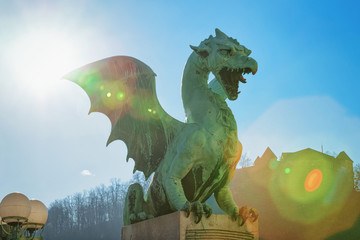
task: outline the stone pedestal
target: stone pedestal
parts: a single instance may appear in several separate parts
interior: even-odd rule
[[[208,239],[225,240],[248,240],[252,239],[257,240],[259,236],[258,229],[258,221],[250,222],[248,219],[242,227],[238,221],[232,221],[229,215],[213,215],[209,218],[203,217],[200,223],[196,224],[194,223],[195,219],[192,213],[187,219],[184,212],[176,212],[171,214],[166,215],[127,226],[122,228],[122,240],[203,240]]]

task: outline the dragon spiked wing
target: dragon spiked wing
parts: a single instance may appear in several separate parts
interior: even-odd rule
[[[144,63],[134,58],[126,56],[115,56],[88,64],[67,74],[64,78],[76,83],[85,90],[89,97],[91,102],[91,107],[89,113],[94,112],[100,112],[106,115],[110,119],[112,126],[111,133],[108,140],[107,145],[116,140],[120,140],[124,141],[128,149],[127,162],[130,157],[135,161],[134,173],[137,170],[144,172],[146,179],[155,171],[164,157],[168,145],[171,141],[177,131],[185,124],[173,118],[164,111],[157,99],[155,88],[155,78],[156,74]]]

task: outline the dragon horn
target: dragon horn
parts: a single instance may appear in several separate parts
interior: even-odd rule
[[[228,38],[228,36],[217,28],[215,30],[216,37],[227,38]]]
[[[198,52],[199,48],[200,47],[197,47],[190,45],[190,48],[196,52]]]

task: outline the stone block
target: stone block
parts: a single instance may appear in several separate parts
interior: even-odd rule
[[[179,211],[152,219],[123,227],[122,232],[122,240],[203,240],[208,239],[225,240],[248,240],[252,239],[257,240],[259,236],[258,227],[258,219],[254,222],[247,220],[241,227],[239,221],[232,221],[230,216],[226,215],[213,215],[207,219],[204,215],[199,224],[195,224],[195,219],[193,213],[187,218],[184,212]]]

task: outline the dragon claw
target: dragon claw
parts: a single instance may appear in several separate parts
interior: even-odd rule
[[[234,221],[238,220],[239,216],[241,219],[241,215],[239,215],[239,210],[236,206],[233,210],[232,215],[231,213],[231,217],[232,221]]]
[[[145,212],[141,212],[137,214],[137,218],[142,221],[142,220],[146,220],[147,218],[147,214]]]
[[[191,206],[190,202],[186,201],[186,202],[181,210],[182,211],[186,212],[185,213],[186,217],[190,217],[189,216],[191,212]]]
[[[255,222],[258,218],[259,214],[257,210],[253,208],[250,208],[249,212],[249,216],[248,218],[251,222]]]
[[[148,219],[155,218],[151,215],[149,215],[144,212],[142,212],[135,214],[133,213],[129,215],[130,220],[131,224],[143,221]]]
[[[235,208],[232,215],[232,220],[235,221],[239,219],[240,221],[240,225],[242,226],[248,219],[250,222],[254,222],[258,219],[258,215],[259,215],[257,210],[253,208],[249,208],[248,206],[244,206],[240,208],[241,209]]]
[[[195,222],[196,224],[200,222],[202,218],[203,210],[202,204],[200,202],[196,201],[197,202],[193,202],[191,208],[192,212],[194,212],[196,217],[195,218]]]
[[[130,222],[135,222],[136,220],[136,215],[132,213],[132,214],[129,215]]]
[[[208,204],[204,203],[201,205],[203,206],[203,210],[207,219],[208,218],[212,215],[212,209]]]
[[[191,212],[193,212],[195,217],[195,222],[196,224],[200,222],[202,218],[202,217],[204,213],[206,218],[210,217],[212,213],[212,209],[211,208],[208,204],[199,202],[200,201],[193,202],[191,203],[187,201],[181,210],[185,212],[185,216],[188,217],[189,217]]]

